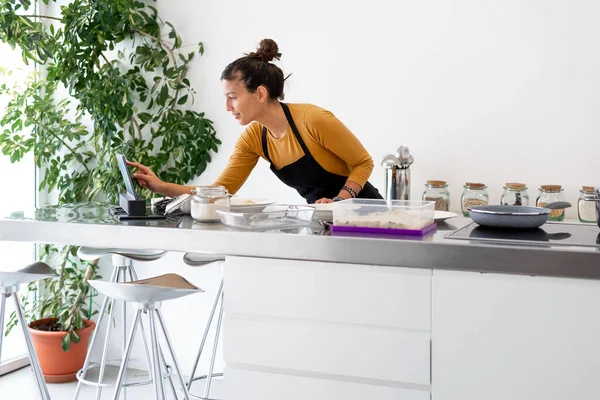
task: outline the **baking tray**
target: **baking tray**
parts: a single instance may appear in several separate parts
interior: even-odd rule
[[[276,229],[297,227],[309,225],[312,221],[315,210],[314,208],[305,206],[281,205],[271,205],[260,211],[254,212],[239,212],[233,211],[217,210],[222,223],[227,226],[238,229],[251,230]]]

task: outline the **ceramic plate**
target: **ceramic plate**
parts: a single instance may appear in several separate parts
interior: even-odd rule
[[[450,218],[456,217],[459,215],[453,212],[441,211],[436,211],[438,210],[434,211],[434,221],[437,222],[441,222],[446,220]]]
[[[237,212],[259,212],[263,210],[267,206],[275,203],[275,201],[268,200],[268,199],[232,197],[230,200],[230,210]]]

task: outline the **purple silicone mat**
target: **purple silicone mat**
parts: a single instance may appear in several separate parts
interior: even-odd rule
[[[377,233],[395,235],[407,235],[422,236],[426,234],[435,230],[438,224],[434,223],[433,224],[424,228],[420,230],[397,229],[391,228],[381,228],[365,227],[345,226],[341,226],[331,225],[331,230],[334,231],[352,232],[361,233]]]

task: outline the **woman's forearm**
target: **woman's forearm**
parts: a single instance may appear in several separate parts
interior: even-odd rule
[[[175,197],[179,196],[183,194],[188,194],[192,192],[190,191],[196,187],[193,186],[186,186],[173,183],[165,183],[161,189],[159,193],[169,197]]]

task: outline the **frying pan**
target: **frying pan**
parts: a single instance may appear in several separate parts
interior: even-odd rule
[[[475,206],[470,209],[470,217],[478,224],[482,226],[497,228],[528,229],[537,228],[547,222],[551,209],[563,209],[572,206],[567,202],[554,202],[547,204],[543,207],[500,205]]]

